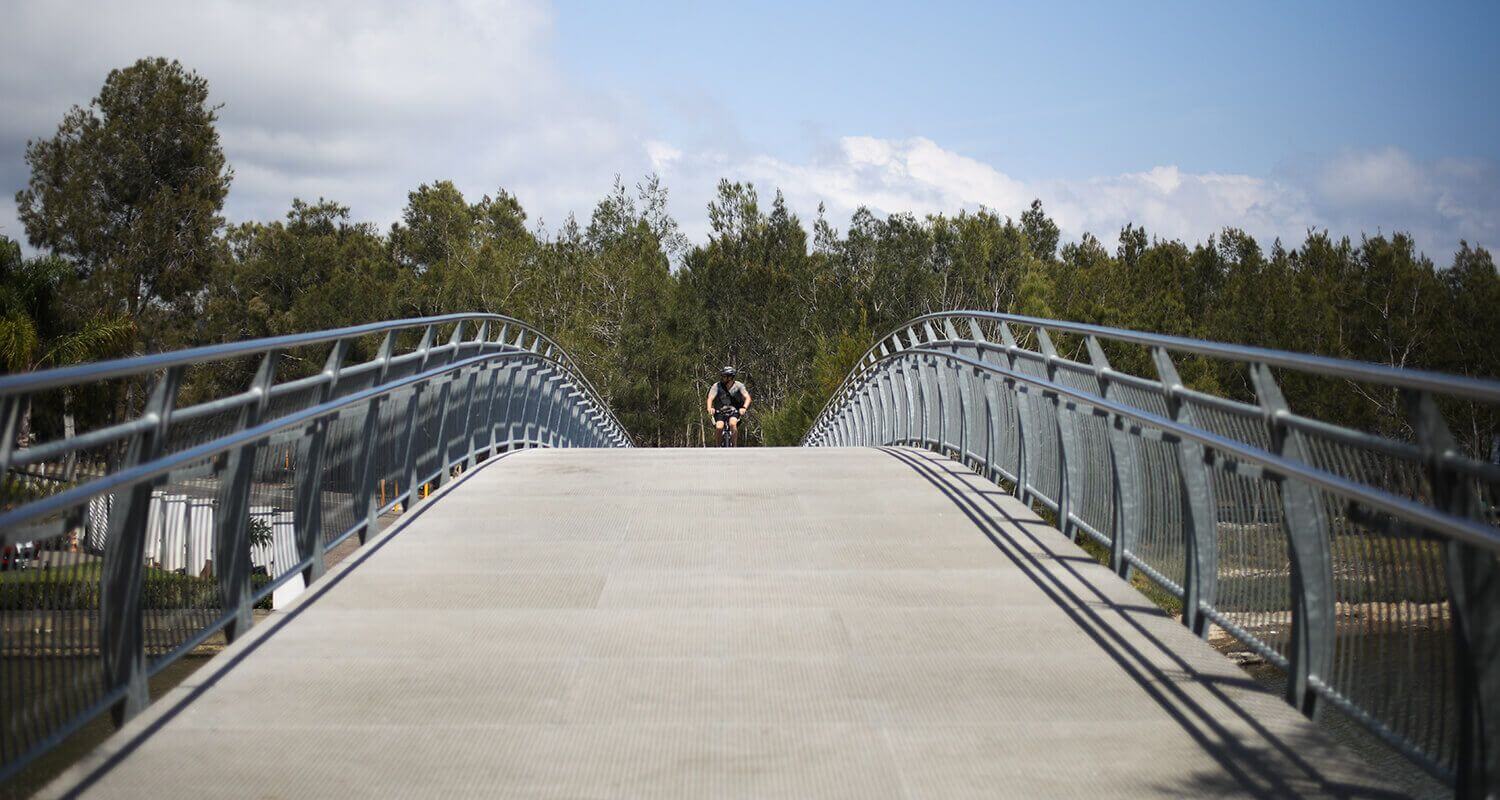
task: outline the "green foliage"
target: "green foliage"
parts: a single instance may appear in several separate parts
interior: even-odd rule
[[[16,612],[40,610],[65,611],[98,610],[102,591],[98,569],[64,570],[34,570],[7,572],[0,576],[0,612]],[[142,587],[142,608],[150,610],[221,609],[222,605],[216,577],[210,576],[193,576],[147,569]],[[271,582],[266,575],[251,575],[252,593]],[[271,609],[271,599],[269,595],[256,604],[256,608]]]
[[[465,311],[501,312],[533,322],[563,344],[642,445],[696,445],[711,437],[703,400],[721,365],[735,364],[755,399],[743,443],[794,444],[870,343],[916,315],[943,308],[1004,311],[1493,377],[1500,374],[1500,280],[1489,252],[1462,243],[1449,269],[1438,269],[1404,234],[1349,240],[1313,230],[1296,250],[1275,241],[1268,251],[1243,231],[1229,228],[1197,245],[1155,238],[1133,224],[1120,231],[1113,250],[1091,235],[1060,247],[1060,229],[1037,200],[1014,221],[990,209],[924,217],[856,209],[842,234],[820,209],[809,231],[776,191],[768,204],[754,185],[723,180],[708,207],[709,239],[690,247],[667,211],[667,191],[653,175],[630,187],[618,178],[585,221],[569,216],[554,230],[530,227],[522,201],[502,188],[471,203],[450,180],[421,185],[410,193],[400,221],[387,232],[349,219],[349,209],[333,201],[294,202],[283,221],[242,223],[219,235],[218,212],[231,176],[219,148],[206,81],[175,63],[151,59],[112,73],[90,108],[70,111],[54,138],[29,145],[30,183],[17,199],[29,238],[49,256],[24,261],[14,243],[0,240],[0,356],[12,371],[100,356],[132,336],[136,345],[206,343],[329,328],[388,318]],[[1287,374],[1283,385],[1294,408],[1337,422],[1405,436],[1399,399],[1392,392]],[[1184,357],[1176,365],[1189,386],[1251,398],[1243,367]],[[1466,445],[1488,457],[1498,424],[1491,410],[1454,404],[1448,410]],[[189,375],[185,396],[195,399],[245,388],[254,364],[237,364]],[[1155,367],[1144,347],[1106,345],[1114,369],[1153,376]],[[315,370],[321,359],[304,355],[277,369],[282,379]],[[119,405],[102,391],[87,400],[92,413],[106,413]],[[1080,353],[1079,337],[1057,336],[1060,351]]]
[[[1046,216],[1041,201],[1038,199],[1033,201],[1029,209],[1021,215],[1021,221],[1031,253],[1038,259],[1049,261],[1054,257],[1060,237],[1060,230],[1056,223]]]
[[[60,300],[66,291],[70,270],[68,262],[56,255],[22,259],[18,243],[0,236],[0,365],[8,372],[27,371],[45,367],[69,365],[119,352],[134,333],[134,324],[128,317],[97,311],[83,320],[69,320]]]
[[[247,524],[247,531],[249,544],[252,548],[267,547],[273,543],[274,537],[273,529],[269,521],[262,517],[249,517]]]
[[[171,324],[191,318],[192,301],[203,286],[219,251],[220,212],[231,178],[214,125],[217,110],[209,105],[207,81],[173,61],[146,58],[124,69],[112,71],[88,108],[73,107],[65,116],[53,138],[29,142],[25,156],[32,173],[27,187],[16,195],[19,216],[33,245],[69,259],[95,313],[152,322],[136,328],[140,346],[148,348],[170,342]]]

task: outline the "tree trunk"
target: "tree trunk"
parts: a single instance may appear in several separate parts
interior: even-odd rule
[[[31,418],[32,412],[31,397],[28,395],[23,398],[20,417],[16,433],[15,445],[17,449],[24,449],[30,446],[31,432]]]
[[[72,439],[76,434],[76,419],[73,413],[73,393],[71,389],[64,389],[62,393],[63,420],[64,430],[64,439]],[[64,467],[64,480],[73,481],[76,477],[78,455],[77,451],[69,451]]]

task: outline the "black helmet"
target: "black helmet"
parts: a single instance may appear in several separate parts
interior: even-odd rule
[[[736,376],[736,369],[732,366],[726,366],[721,369],[721,377],[732,377]]]

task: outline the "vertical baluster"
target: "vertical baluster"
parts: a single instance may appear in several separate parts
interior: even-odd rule
[[[850,387],[846,393],[841,413],[845,422],[846,446],[854,446],[858,444],[857,438],[857,418],[855,414],[857,387]]]
[[[933,356],[929,356],[924,359],[924,366],[931,368],[923,370],[924,397],[931,397],[930,404],[935,406],[935,418],[937,429],[932,444],[935,451],[939,453],[946,453],[948,449],[947,437],[948,431],[947,406],[951,405],[945,397],[943,376],[948,366]],[[924,321],[922,328],[925,338],[923,344],[930,350],[935,348],[939,338],[934,330],[930,321]],[[924,420],[927,416],[929,407],[924,407]],[[931,376],[926,375],[930,370]]]
[[[101,575],[100,644],[106,684],[110,689],[124,688],[124,696],[110,709],[115,725],[121,725],[144,709],[149,702],[143,635],[142,603],[145,536],[148,509],[154,484],[153,480],[139,482],[117,494],[111,508],[103,571]],[[143,419],[155,419],[152,426],[131,436],[125,456],[115,471],[125,470],[157,458],[164,449],[183,367],[170,367],[153,387],[142,415]]]
[[[1200,636],[1207,639],[1209,624],[1201,609],[1216,603],[1218,564],[1217,514],[1206,450],[1201,444],[1184,439],[1177,443],[1177,457],[1182,494],[1178,499],[1181,508],[1186,558],[1184,586],[1184,623]],[[1164,348],[1154,347],[1152,354],[1170,417],[1185,425],[1197,427],[1191,406],[1181,401],[1180,392],[1184,387],[1168,352]]]
[[[405,507],[408,511],[420,498],[418,479],[419,460],[417,456],[419,426],[417,421],[420,414],[420,405],[422,393],[427,389],[427,381],[423,380],[413,384],[406,415],[405,448],[404,452],[405,462],[402,474],[407,488],[404,494],[407,498]],[[422,337],[416,352],[419,356],[415,373],[420,374],[427,370],[432,343],[435,335],[435,328],[430,325],[424,328]]]
[[[552,373],[545,363],[538,360],[535,370],[535,389],[528,392],[529,398],[535,401],[528,405],[530,411],[526,419],[526,431],[525,438],[532,447],[542,447],[544,442],[541,438],[541,418],[544,412],[543,408],[547,401],[547,381],[552,380]]]
[[[1287,690],[1287,700],[1308,716],[1316,716],[1319,696],[1309,685],[1309,678],[1326,676],[1332,660],[1336,629],[1328,521],[1317,491],[1305,482],[1285,478],[1280,481],[1283,510],[1289,542],[1292,623]],[[1295,461],[1309,463],[1304,435],[1289,428],[1284,418],[1289,408],[1268,366],[1256,364],[1250,369],[1258,400],[1271,428],[1273,453]]]
[[[849,421],[850,440],[851,446],[860,446],[863,442],[863,422],[860,415],[862,387],[857,384],[850,388],[845,413]]]
[[[975,371],[981,376],[984,396],[985,441],[984,460],[987,479],[998,484],[999,476],[996,464],[996,440],[999,434],[999,422],[996,417],[999,403],[996,397],[996,382],[989,371]],[[981,361],[991,361],[989,348],[985,347],[988,341],[975,318],[971,317],[967,320],[975,358]]]
[[[968,401],[968,382],[964,379],[969,370],[955,360],[951,365],[953,376],[953,396],[956,401],[953,411],[957,421],[958,429],[956,447],[958,459],[965,465],[969,465],[968,440],[968,416],[970,405]],[[945,336],[954,355],[961,355],[962,338],[957,332],[950,318],[944,318],[942,323]]]
[[[885,407],[885,429],[882,436],[882,444],[892,444],[896,442],[898,437],[898,421],[901,413],[899,400],[896,391],[896,383],[895,372],[897,364],[897,359],[888,359],[882,362],[882,376],[883,400]]]
[[[888,445],[892,437],[887,432],[892,421],[891,401],[888,395],[888,386],[889,362],[884,360],[889,354],[884,342],[878,345],[878,353],[872,353],[872,360],[875,364],[875,397],[877,418],[876,445]]]
[[[437,416],[437,431],[432,441],[433,461],[438,469],[433,481],[438,488],[448,482],[451,451],[447,438],[450,434],[448,422],[452,410],[449,406],[454,386],[460,376],[456,374],[444,374],[434,379],[439,382],[439,394],[435,412]],[[463,339],[466,320],[458,320],[450,337],[443,364],[451,364],[457,362]]]
[[[302,438],[295,488],[294,527],[300,560],[309,562],[303,571],[303,580],[308,584],[320,577],[325,570],[322,536],[322,482],[323,462],[329,430],[334,423],[335,417],[322,417],[309,425]],[[317,405],[328,401],[337,389],[344,359],[348,349],[348,341],[342,339],[335,342],[325,363],[322,382],[312,405]]]
[[[1072,414],[1067,407],[1071,404],[1060,394],[1054,394],[1052,400],[1055,410],[1058,446],[1058,488],[1057,497],[1059,528],[1064,534],[1076,540],[1081,535],[1073,521],[1074,492],[1081,480],[1080,469],[1083,462],[1078,434]],[[1034,329],[1040,351],[1043,355],[1047,380],[1059,384],[1056,349],[1048,333],[1044,328],[1038,327]]]
[[[489,376],[489,385],[483,411],[481,417],[482,427],[488,429],[487,437],[483,430],[477,434],[480,439],[488,438],[488,444],[481,448],[485,453],[487,458],[493,457],[497,452],[497,427],[496,410],[504,373],[509,368],[507,363],[496,358],[486,361],[486,370]]]
[[[846,447],[850,445],[849,424],[849,420],[847,412],[847,395],[848,391],[846,387],[841,394],[839,402],[836,409],[838,423],[837,446]]]
[[[371,399],[367,407],[362,439],[358,491],[358,502],[354,508],[364,508],[365,521],[359,532],[359,542],[364,544],[376,530],[380,508],[380,500],[375,491],[376,482],[382,478],[377,475],[377,464],[379,459],[378,438],[381,432],[379,422],[382,407],[387,400],[386,394]],[[389,331],[384,335],[376,357],[378,365],[373,386],[381,386],[388,379],[390,363],[394,347],[395,331]]]
[[[225,629],[226,640],[232,642],[249,630],[252,624],[251,595],[251,545],[248,534],[249,502],[256,454],[259,444],[249,443],[228,452],[222,459],[214,520],[215,538],[213,561],[222,607],[235,615]],[[243,431],[258,424],[268,406],[279,352],[272,350],[263,355],[250,387],[258,395],[239,409],[236,431]]]
[[[524,446],[523,439],[526,431],[524,416],[526,412],[527,396],[534,367],[529,358],[523,356],[512,362],[514,366],[507,395],[507,403],[505,415],[508,449]],[[524,345],[525,330],[519,330],[513,346],[519,350],[525,350]]]
[[[921,368],[921,355],[908,354],[904,377],[906,381],[909,402],[908,409],[908,444],[926,447],[925,436],[926,429],[925,398],[922,391],[923,372]],[[918,346],[915,332],[908,328],[906,345],[908,350]]]
[[[577,394],[569,381],[563,380],[560,388],[561,400],[559,412],[558,435],[558,443],[560,447],[573,447],[573,413],[575,406]]]
[[[523,373],[523,366],[518,358],[506,359],[503,383],[503,402],[498,404],[498,411],[492,415],[492,440],[497,451],[502,446],[507,450],[512,449],[513,445],[514,418],[513,414],[514,400],[518,383]]]
[[[871,375],[868,371],[862,377],[860,389],[861,446],[870,446],[876,443],[874,428],[876,421],[874,406],[873,384],[871,382]]]
[[[564,377],[559,368],[553,367],[553,377],[548,396],[550,405],[547,421],[549,442],[555,447],[562,447],[562,435],[561,426],[566,404]]]
[[[906,356],[899,355],[892,363],[891,389],[895,414],[893,418],[893,444],[909,444],[911,410],[909,384],[906,373]],[[890,340],[894,353],[903,354],[905,349],[899,335],[893,335]],[[899,381],[899,393],[897,385]]]
[[[534,414],[535,420],[534,439],[538,447],[551,447],[552,432],[549,425],[554,407],[553,394],[556,379],[554,368],[548,363],[544,362],[539,366],[537,404]]]
[[[1144,498],[1141,491],[1142,467],[1140,463],[1138,440],[1127,431],[1133,423],[1116,415],[1110,415],[1108,437],[1111,462],[1113,503],[1111,523],[1111,568],[1123,578],[1130,579],[1131,567],[1125,556],[1134,553],[1141,536]],[[1090,335],[1086,340],[1090,360],[1101,397],[1123,403],[1118,390],[1109,378],[1110,364],[1098,340]]]
[[[465,402],[463,446],[465,451],[463,460],[464,470],[472,469],[477,462],[477,450],[474,443],[474,425],[473,421],[474,401],[482,373],[489,371],[490,364],[482,363],[471,368],[469,385]],[[482,352],[489,335],[489,321],[485,320],[481,323],[475,339],[476,347],[476,354]]]
[[[1455,706],[1457,710],[1456,795],[1461,798],[1493,797],[1500,792],[1500,559],[1493,551],[1450,540],[1444,542],[1444,561],[1450,600],[1455,661]],[[1484,512],[1472,479],[1452,467],[1446,459],[1463,455],[1431,394],[1406,390],[1402,394],[1432,489],[1434,505],[1455,516],[1484,521]]]
[[[511,439],[513,447],[529,447],[528,437],[530,425],[530,407],[532,403],[532,385],[539,368],[529,356],[520,363],[521,382],[517,390],[512,392],[512,400],[519,398],[519,409],[513,418]]]
[[[545,446],[546,442],[544,438],[544,420],[548,404],[548,390],[552,376],[550,366],[544,361],[539,361],[536,366],[536,381],[534,395],[535,403],[532,404],[528,427],[530,433],[528,438],[534,448]]]
[[[1031,483],[1033,470],[1038,463],[1037,444],[1031,430],[1034,421],[1032,417],[1031,406],[1034,399],[1031,393],[1014,380],[1006,382],[1012,391],[1017,411],[1018,437],[1017,464],[1015,494],[1024,503],[1030,504],[1034,493]],[[1018,372],[1014,352],[1019,349],[1015,338],[1007,323],[1001,322],[999,326],[1004,364],[1009,371]]]

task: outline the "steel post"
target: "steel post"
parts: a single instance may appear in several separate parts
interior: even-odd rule
[[[1107,423],[1112,469],[1111,469],[1113,508],[1111,530],[1111,568],[1123,578],[1129,579],[1132,568],[1126,556],[1134,553],[1141,536],[1144,498],[1140,484],[1144,475],[1139,459],[1139,439],[1127,431],[1128,421],[1117,415],[1110,415]],[[1111,366],[1097,338],[1090,336],[1086,341],[1091,362],[1104,399],[1120,401],[1118,389],[1107,377]]]
[[[1059,446],[1057,471],[1058,477],[1058,495],[1057,499],[1059,528],[1063,533],[1076,541],[1081,534],[1073,520],[1074,487],[1081,483],[1081,476],[1073,474],[1080,470],[1082,462],[1078,437],[1069,407],[1070,401],[1058,395],[1053,397]],[[1057,354],[1050,336],[1044,328],[1038,327],[1034,329],[1040,351],[1044,357],[1047,380],[1058,384]]]
[[[413,384],[406,415],[405,447],[403,453],[405,461],[402,474],[405,480],[406,511],[415,505],[420,498],[418,479],[419,460],[417,456],[418,438],[420,427],[417,422],[420,410],[421,396],[427,385],[427,380]],[[419,356],[418,372],[425,371],[435,333],[434,326],[426,326],[416,352]]]
[[[250,497],[256,454],[261,445],[250,443],[233,450],[222,457],[215,511],[215,527],[213,563],[222,607],[235,616],[225,629],[226,640],[232,642],[249,630],[252,624],[251,591],[251,542],[248,534]],[[268,405],[279,351],[272,350],[262,356],[250,388],[259,394],[256,400],[241,407],[237,421],[237,429],[242,430],[258,424]]]
[[[1309,685],[1309,678],[1326,676],[1332,660],[1336,633],[1333,584],[1328,522],[1318,491],[1307,483],[1286,477],[1281,482],[1281,494],[1289,547],[1292,618],[1288,681],[1286,691],[1287,701],[1312,718],[1317,715],[1319,703],[1317,692]],[[1259,402],[1266,415],[1272,434],[1272,451],[1278,455],[1306,463],[1309,458],[1302,433],[1289,427],[1282,416],[1288,412],[1287,403],[1268,366],[1259,362],[1251,367],[1251,374]]]
[[[295,479],[294,531],[300,558],[309,564],[303,571],[304,580],[308,585],[322,575],[325,569],[322,536],[322,495],[323,461],[329,427],[334,423],[330,418],[321,418],[312,424],[303,437]],[[333,344],[323,372],[324,381],[319,388],[314,405],[327,401],[336,392],[340,372],[348,347],[348,340],[341,339]]]
[[[105,685],[111,689],[124,689],[123,697],[110,709],[115,725],[121,725],[145,708],[149,701],[143,638],[142,597],[144,578],[144,545],[148,509],[155,481],[138,483],[115,495],[110,512],[103,571],[101,575],[100,648],[103,659]],[[152,420],[152,426],[132,436],[124,458],[116,469],[125,469],[151,461],[162,452],[169,430],[183,367],[169,367],[151,390],[142,418]]]
[[[379,440],[381,435],[380,414],[386,398],[379,396],[372,399],[367,406],[362,439],[359,473],[358,502],[355,508],[364,508],[365,521],[358,534],[360,543],[365,543],[375,531],[380,511],[380,499],[376,492],[376,483],[384,473],[376,467],[380,459]],[[375,386],[384,383],[387,378],[394,347],[395,331],[390,331],[384,336],[376,356],[379,366],[376,373]]]
[[[1018,454],[1015,491],[1016,496],[1024,503],[1032,503],[1031,471],[1038,462],[1037,445],[1030,429],[1033,422],[1031,408],[1033,400],[1029,392],[1024,391],[1012,381],[1007,381],[1007,386],[1012,388],[1017,414],[1018,438]],[[1015,357],[1011,353],[1019,347],[1009,325],[1002,322],[999,326],[1003,351],[1004,366],[1011,371],[1016,371]]]
[[[1449,592],[1455,660],[1455,705],[1457,710],[1456,795],[1461,798],[1485,798],[1500,795],[1500,559],[1495,552],[1450,540],[1445,543],[1444,561]],[[1455,471],[1449,459],[1464,457],[1431,393],[1406,391],[1403,396],[1434,496],[1434,504],[1453,514],[1482,521],[1486,515],[1473,479]]]
[[[1209,622],[1201,611],[1216,604],[1218,568],[1217,514],[1206,450],[1199,444],[1185,439],[1178,442],[1177,457],[1182,494],[1179,499],[1183,516],[1186,559],[1184,589],[1184,624],[1205,639],[1209,633]],[[1184,387],[1170,356],[1164,348],[1152,348],[1153,358],[1165,396],[1170,418],[1186,425],[1196,425],[1192,407],[1181,400],[1180,391]]]

